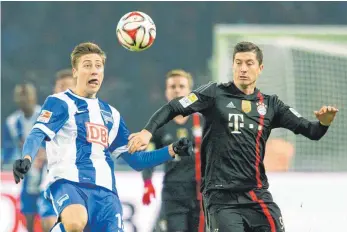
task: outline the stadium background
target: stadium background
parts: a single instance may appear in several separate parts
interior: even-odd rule
[[[346,175],[342,172],[347,172],[347,112],[346,108],[347,96],[345,92],[347,85],[347,2],[155,2],[1,2],[1,123],[16,109],[13,100],[13,88],[17,83],[32,82],[37,88],[40,105],[52,91],[55,72],[70,66],[69,54],[75,45],[84,41],[94,41],[104,49],[108,56],[105,72],[105,79],[99,97],[105,100],[118,109],[125,119],[131,132],[140,130],[153,112],[165,102],[164,95],[165,73],[172,68],[182,68],[192,73],[195,79],[195,87],[211,80],[219,81],[230,78],[229,60],[230,50],[235,41],[247,39],[259,43],[264,50],[265,60],[265,70],[259,81],[259,88],[266,93],[275,93],[309,119],[314,119],[312,111],[325,104],[336,104],[340,109],[337,119],[327,136],[317,143],[301,137],[293,137],[292,133],[281,130],[274,131],[273,137],[285,139],[293,144],[296,152],[290,167],[290,178],[308,180],[301,184],[293,184],[290,190],[308,186],[307,182],[311,182],[313,188],[317,176],[322,182],[317,184],[317,188],[324,188],[325,183],[337,181],[335,185],[328,187],[329,191],[347,191]],[[153,46],[145,52],[135,53],[127,51],[118,44],[115,31],[118,20],[123,14],[135,10],[140,10],[151,16],[157,26],[157,38]],[[122,170],[127,176],[130,169],[119,161],[116,170]],[[275,174],[273,186],[278,181],[282,179]],[[297,229],[291,231],[304,231],[299,222]],[[140,178],[138,173],[129,173],[135,178]],[[347,200],[341,200],[342,205],[347,205]],[[160,173],[158,173],[158,186],[160,183]],[[140,192],[143,186],[138,186]],[[334,209],[337,215],[338,208]]]

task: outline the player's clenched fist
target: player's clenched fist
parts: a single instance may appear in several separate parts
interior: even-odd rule
[[[25,174],[28,172],[31,166],[31,161],[29,159],[25,158],[23,159],[19,159],[14,162],[13,169],[13,173],[15,180],[15,181],[17,185],[20,181],[20,179],[23,179]]]
[[[332,122],[334,119],[336,114],[339,110],[337,108],[330,106],[324,106],[318,111],[314,111],[314,113],[321,124],[325,126],[329,126]]]
[[[193,145],[191,141],[186,138],[181,138],[181,139],[177,141],[172,144],[172,148],[175,154],[178,154],[180,156],[191,156],[193,153]]]

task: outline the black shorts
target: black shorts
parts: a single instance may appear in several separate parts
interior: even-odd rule
[[[184,199],[180,200],[177,199],[173,200],[162,200],[162,209],[164,212],[165,217],[167,221],[167,226],[168,232],[184,231],[193,232],[198,232],[199,223],[200,215],[200,203],[198,200]]]
[[[276,203],[274,203],[270,192],[265,189],[259,189],[246,192],[239,192],[237,193],[226,190],[214,190],[204,195],[204,204],[205,216],[207,225],[211,232],[219,231],[220,232],[228,231],[235,232],[284,232],[285,230],[281,212]]]

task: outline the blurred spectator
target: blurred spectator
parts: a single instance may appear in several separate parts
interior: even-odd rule
[[[292,159],[294,156],[294,146],[288,142],[282,139],[269,139],[266,145],[266,148],[264,162],[265,170],[268,172],[284,172],[289,170],[290,168],[291,163]]]

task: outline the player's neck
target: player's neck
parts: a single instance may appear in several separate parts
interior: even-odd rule
[[[189,116],[184,117],[181,115],[176,116],[174,119],[173,119],[175,123],[180,124],[178,125],[182,125],[186,123],[189,118]]]
[[[95,97],[96,99],[96,93],[92,94],[87,93],[84,91],[80,89],[75,88],[75,89],[72,90],[73,93],[81,97],[94,99]]]
[[[255,82],[249,85],[243,85],[236,83],[235,84],[236,87],[242,92],[246,95],[250,95],[253,94],[256,86]]]

